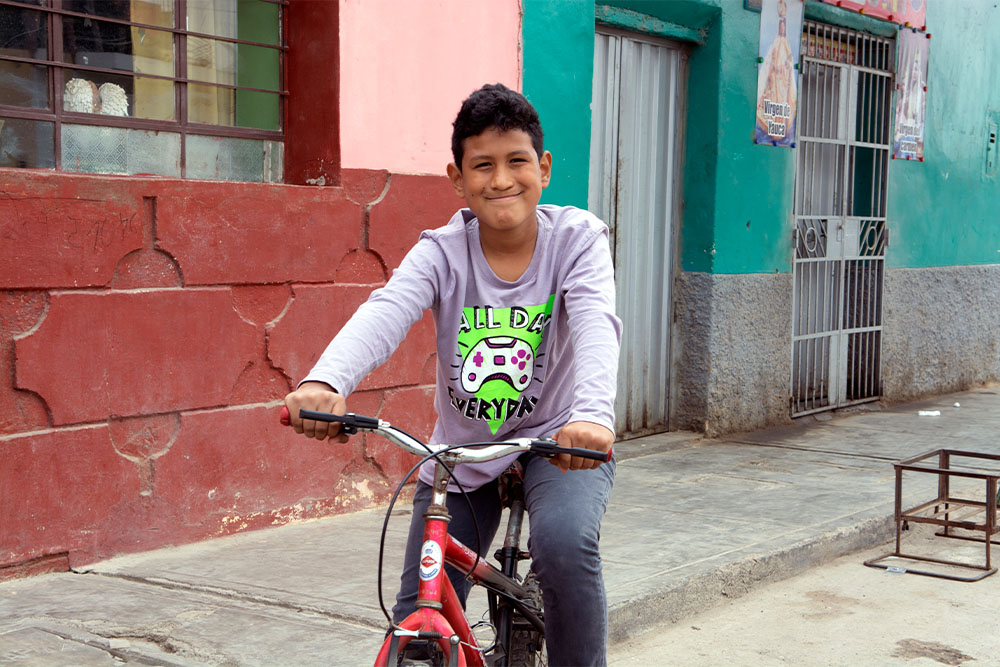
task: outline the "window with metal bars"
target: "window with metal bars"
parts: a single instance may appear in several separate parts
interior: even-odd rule
[[[67,171],[112,174],[152,173],[167,176],[225,180],[281,182],[283,169],[284,63],[284,0],[0,0],[0,167],[55,168]]]

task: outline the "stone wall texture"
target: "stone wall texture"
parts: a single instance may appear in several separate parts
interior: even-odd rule
[[[279,401],[312,365],[331,337],[373,289],[383,284],[422,229],[443,225],[460,203],[445,177],[392,174],[382,171],[344,170],[339,187],[310,187],[73,175],[0,169],[0,467],[0,574],[38,570],[31,563],[52,563],[62,568],[115,555],[361,508],[382,500],[412,463],[409,456],[372,436],[355,436],[348,444],[321,444],[301,438],[278,424]],[[415,326],[398,352],[366,380],[349,402],[352,411],[386,417],[426,437],[433,423],[434,339],[430,317]]]
[[[895,402],[909,400],[929,395],[959,391],[1000,381],[1000,265],[985,265],[919,269],[891,269],[887,271],[885,286],[885,329],[883,345],[883,379],[886,400]]]
[[[788,400],[791,356],[792,283],[791,274],[755,274],[731,275],[685,272],[678,276],[675,293],[676,305],[675,353],[671,428],[696,430],[711,435],[756,429],[790,421]]]
[[[791,354],[792,285],[791,274],[726,275],[686,272],[677,278],[673,394],[671,429],[691,429],[711,435],[750,430],[790,422],[789,393]],[[890,270],[886,272],[884,292],[882,364],[883,402],[891,404],[1000,382],[1000,265]]]

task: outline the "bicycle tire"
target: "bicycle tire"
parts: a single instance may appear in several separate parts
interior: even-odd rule
[[[401,651],[397,663],[397,667],[447,667],[448,662],[440,648],[435,642],[413,640]]]
[[[515,613],[508,652],[508,667],[547,667],[547,656],[544,635],[519,614]],[[541,591],[534,571],[529,569],[522,584],[528,592],[527,601],[536,609],[542,610],[542,602]]]

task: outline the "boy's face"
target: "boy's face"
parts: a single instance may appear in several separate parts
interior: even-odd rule
[[[535,223],[536,209],[542,191],[549,183],[552,157],[546,150],[540,159],[532,144],[530,135],[522,130],[499,131],[495,128],[489,128],[480,134],[463,140],[464,153],[460,170],[454,163],[448,165],[448,173],[457,194],[464,198],[481,225],[498,232],[519,231]]]

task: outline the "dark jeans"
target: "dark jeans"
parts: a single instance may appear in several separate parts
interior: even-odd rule
[[[562,472],[546,460],[532,455],[522,456],[526,504],[530,527],[528,547],[541,589],[545,608],[546,646],[550,665],[602,665],[606,664],[607,605],[599,551],[600,524],[606,508],[615,475],[615,462],[607,463],[594,470]],[[415,610],[418,583],[419,551],[423,541],[424,521],[422,516],[430,502],[431,486],[418,481],[399,593],[393,611],[394,622],[399,623]],[[499,527],[501,510],[496,480],[470,493],[479,528],[484,558]],[[452,516],[449,533],[471,549],[476,549],[475,531],[466,500],[456,493],[448,495],[447,506]],[[448,565],[446,571],[463,605],[472,585]]]

